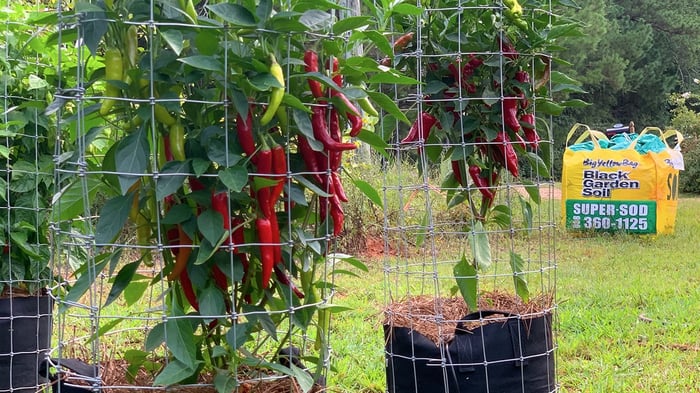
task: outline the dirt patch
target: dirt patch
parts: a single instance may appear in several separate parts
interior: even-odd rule
[[[547,185],[541,185],[539,189],[540,197],[544,200],[552,200],[552,199],[556,200],[561,199],[562,193],[560,188]],[[524,197],[528,197],[528,193],[523,186],[514,186],[517,192]]]

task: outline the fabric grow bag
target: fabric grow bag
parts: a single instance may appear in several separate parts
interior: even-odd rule
[[[468,314],[458,323],[453,340],[439,346],[421,334],[408,328],[384,326],[386,342],[386,369],[388,393],[444,392],[469,393],[475,392],[504,393],[542,393],[556,391],[554,355],[550,312],[536,317],[521,318],[502,311],[490,310]],[[507,320],[499,319],[470,330],[465,328],[464,323],[497,314],[507,315]]]
[[[0,299],[0,354],[0,391],[8,391],[22,393],[38,392],[38,387],[47,382],[47,378],[40,376],[38,372],[39,366],[44,360],[50,346],[50,342],[52,318],[52,299],[46,295],[37,297],[16,297]]]

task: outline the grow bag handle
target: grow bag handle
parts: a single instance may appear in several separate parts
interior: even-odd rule
[[[473,363],[476,358],[475,350],[472,344],[472,339],[475,339],[474,333],[464,326],[464,322],[469,321],[476,321],[488,316],[499,315],[504,315],[505,321],[501,323],[507,326],[509,333],[513,354],[519,358],[513,361],[516,367],[527,366],[528,359],[520,360],[526,351],[523,347],[526,343],[523,334],[524,327],[520,326],[520,318],[515,314],[500,310],[481,310],[481,311],[469,314],[463,317],[458,323],[455,332],[453,343],[456,347],[458,360],[460,364],[464,364]],[[462,373],[474,372],[475,368],[471,365],[458,366],[458,371]],[[481,336],[475,338],[481,341]],[[491,322],[498,323],[501,321]],[[515,337],[519,337],[516,341]],[[481,351],[484,351],[482,346]]]
[[[92,388],[88,386],[79,386],[67,383],[60,371],[56,373],[51,373],[50,368],[60,364],[62,369],[69,370],[82,377],[95,378],[98,376],[98,367],[90,365],[80,360],[67,358],[66,359],[46,358],[40,365],[38,371],[39,375],[43,377],[48,378],[52,386],[52,392],[57,393],[87,393],[92,392]]]

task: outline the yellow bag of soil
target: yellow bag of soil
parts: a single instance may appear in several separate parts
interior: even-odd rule
[[[666,234],[674,231],[677,206],[679,170],[683,170],[683,161],[679,146],[683,138],[681,134],[674,130],[663,132],[657,128],[646,128],[638,134],[621,134],[609,139],[602,132],[590,129],[587,125],[577,124],[568,133],[563,161],[562,186],[562,217],[566,228],[572,230],[617,231],[647,234]],[[676,137],[676,148],[670,148],[667,141]],[[571,139],[579,131],[583,131],[571,146]],[[660,135],[653,135],[652,131]]]

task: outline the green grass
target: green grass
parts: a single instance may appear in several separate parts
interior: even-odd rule
[[[685,198],[680,201],[675,234],[662,236],[598,235],[576,236],[559,229],[556,240],[558,319],[556,330],[558,347],[557,374],[563,392],[675,392],[700,391],[700,322],[697,317],[700,310],[700,258],[697,254],[700,229],[700,198]],[[386,303],[384,296],[382,259],[365,260],[371,271],[356,278],[343,278],[339,283],[341,289],[333,302],[353,307],[354,311],[343,313],[334,318],[333,338],[335,372],[331,373],[330,386],[337,392],[384,392],[382,310]]]

